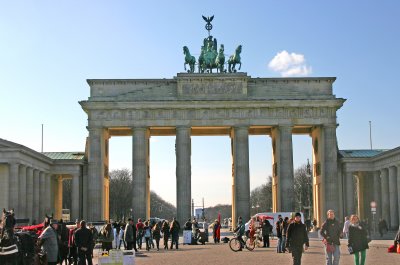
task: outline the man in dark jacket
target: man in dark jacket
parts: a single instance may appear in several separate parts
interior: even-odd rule
[[[92,232],[86,227],[86,223],[83,219],[80,223],[80,228],[76,230],[75,235],[75,243],[77,247],[78,255],[78,265],[86,265],[86,259],[88,263],[87,264],[92,265],[92,261],[91,252],[90,250],[92,245]]]
[[[281,225],[283,221],[282,216],[280,215],[278,215],[278,220],[275,225],[276,227],[276,231],[278,240],[277,245],[277,253],[282,253],[283,251],[282,240],[282,236]]]
[[[171,222],[170,233],[172,238],[171,242],[170,249],[174,249],[173,248],[174,243],[177,250],[178,249],[179,241],[179,237],[180,225],[178,221],[177,221],[175,217],[174,216],[172,223]]]
[[[270,247],[269,236],[269,235],[272,230],[272,226],[266,218],[263,222],[262,227],[263,246],[264,247],[268,247],[268,248]]]
[[[136,245],[133,228],[133,221],[130,217],[128,220],[128,223],[125,228],[124,235],[124,240],[127,244],[127,250],[132,250],[132,248],[135,244]],[[136,249],[136,246],[135,247]]]
[[[307,250],[309,246],[309,241],[306,226],[301,221],[301,214],[296,212],[295,216],[294,221],[288,225],[287,232],[286,244],[286,248],[291,251],[294,265],[301,265],[301,259],[303,251],[303,245],[305,245],[304,249]]]
[[[335,219],[335,212],[332,210],[327,210],[327,216],[328,218],[323,224],[320,231],[320,235],[324,238],[325,249],[325,253],[327,265],[338,265],[340,258],[340,240],[343,236],[342,230],[340,225],[337,219]],[[333,252],[328,250],[332,249]],[[328,245],[332,245],[330,246],[327,248]],[[333,244],[333,249],[332,247]]]
[[[191,231],[192,229],[192,223],[190,217],[186,223],[185,222],[184,230]]]

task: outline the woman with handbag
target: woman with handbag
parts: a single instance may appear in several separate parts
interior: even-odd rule
[[[348,246],[350,254],[354,254],[354,259],[355,265],[363,265],[365,264],[366,254],[366,249],[369,249],[368,244],[367,231],[365,227],[360,221],[357,215],[352,215],[350,219],[349,233]],[[361,262],[360,259],[360,255],[361,257]]]

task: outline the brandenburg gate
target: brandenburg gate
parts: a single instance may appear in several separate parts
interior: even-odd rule
[[[249,135],[263,135],[271,137],[273,156],[273,211],[294,211],[294,180],[292,134],[304,134],[312,137],[314,218],[321,222],[327,209],[340,210],[343,204],[337,188],[341,186],[338,173],[336,129],[337,125],[336,112],[343,104],[345,100],[341,98],[336,98],[332,91],[333,77],[307,78],[253,78],[242,72],[230,73],[179,73],[173,79],[92,79],[87,81],[90,87],[90,98],[79,103],[87,114],[89,136],[87,144],[88,162],[87,220],[101,220],[108,219],[109,178],[108,165],[109,158],[108,145],[110,137],[132,135],[132,161],[133,183],[132,206],[134,218],[150,218],[150,204],[149,137],[154,136],[176,135],[176,184],[177,218],[181,223],[191,217],[191,136],[212,135],[228,135],[231,139],[232,169],[232,220],[236,220],[239,215],[248,220],[250,216],[249,143]]]

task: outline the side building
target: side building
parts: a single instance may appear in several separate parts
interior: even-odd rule
[[[72,186],[71,193],[71,220],[79,218],[87,218],[87,194],[88,184],[87,170],[88,164],[85,152],[47,152],[41,153],[19,144],[2,139],[0,139],[0,209],[4,208],[9,209],[14,208],[16,217],[20,219],[29,219],[29,222],[41,222],[46,214],[54,214],[54,218],[61,218],[63,203],[63,181],[71,181]],[[361,219],[368,219],[371,224],[377,224],[380,219],[385,219],[391,229],[395,230],[399,227],[400,213],[400,147],[388,150],[379,149],[369,150],[338,150],[338,183],[343,191],[339,196],[340,200],[340,209],[336,209],[339,219],[354,213],[358,214]]]
[[[9,209],[13,208],[17,219],[29,219],[30,223],[39,223],[43,221],[45,214],[52,215],[57,219],[61,218],[63,203],[63,181],[70,180],[72,185],[71,190],[71,197],[70,214],[71,220],[84,217],[86,209],[85,196],[84,190],[87,189],[87,164],[86,157],[84,152],[47,152],[41,153],[19,144],[2,139],[0,139],[0,209],[4,208]]]

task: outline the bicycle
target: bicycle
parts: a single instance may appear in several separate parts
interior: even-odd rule
[[[242,244],[238,238],[237,234],[235,233],[234,232],[234,236],[229,242],[229,246],[232,251],[236,252],[245,247],[246,249],[250,251],[254,250],[256,243],[254,239],[244,237],[243,241],[245,242],[245,245]]]

